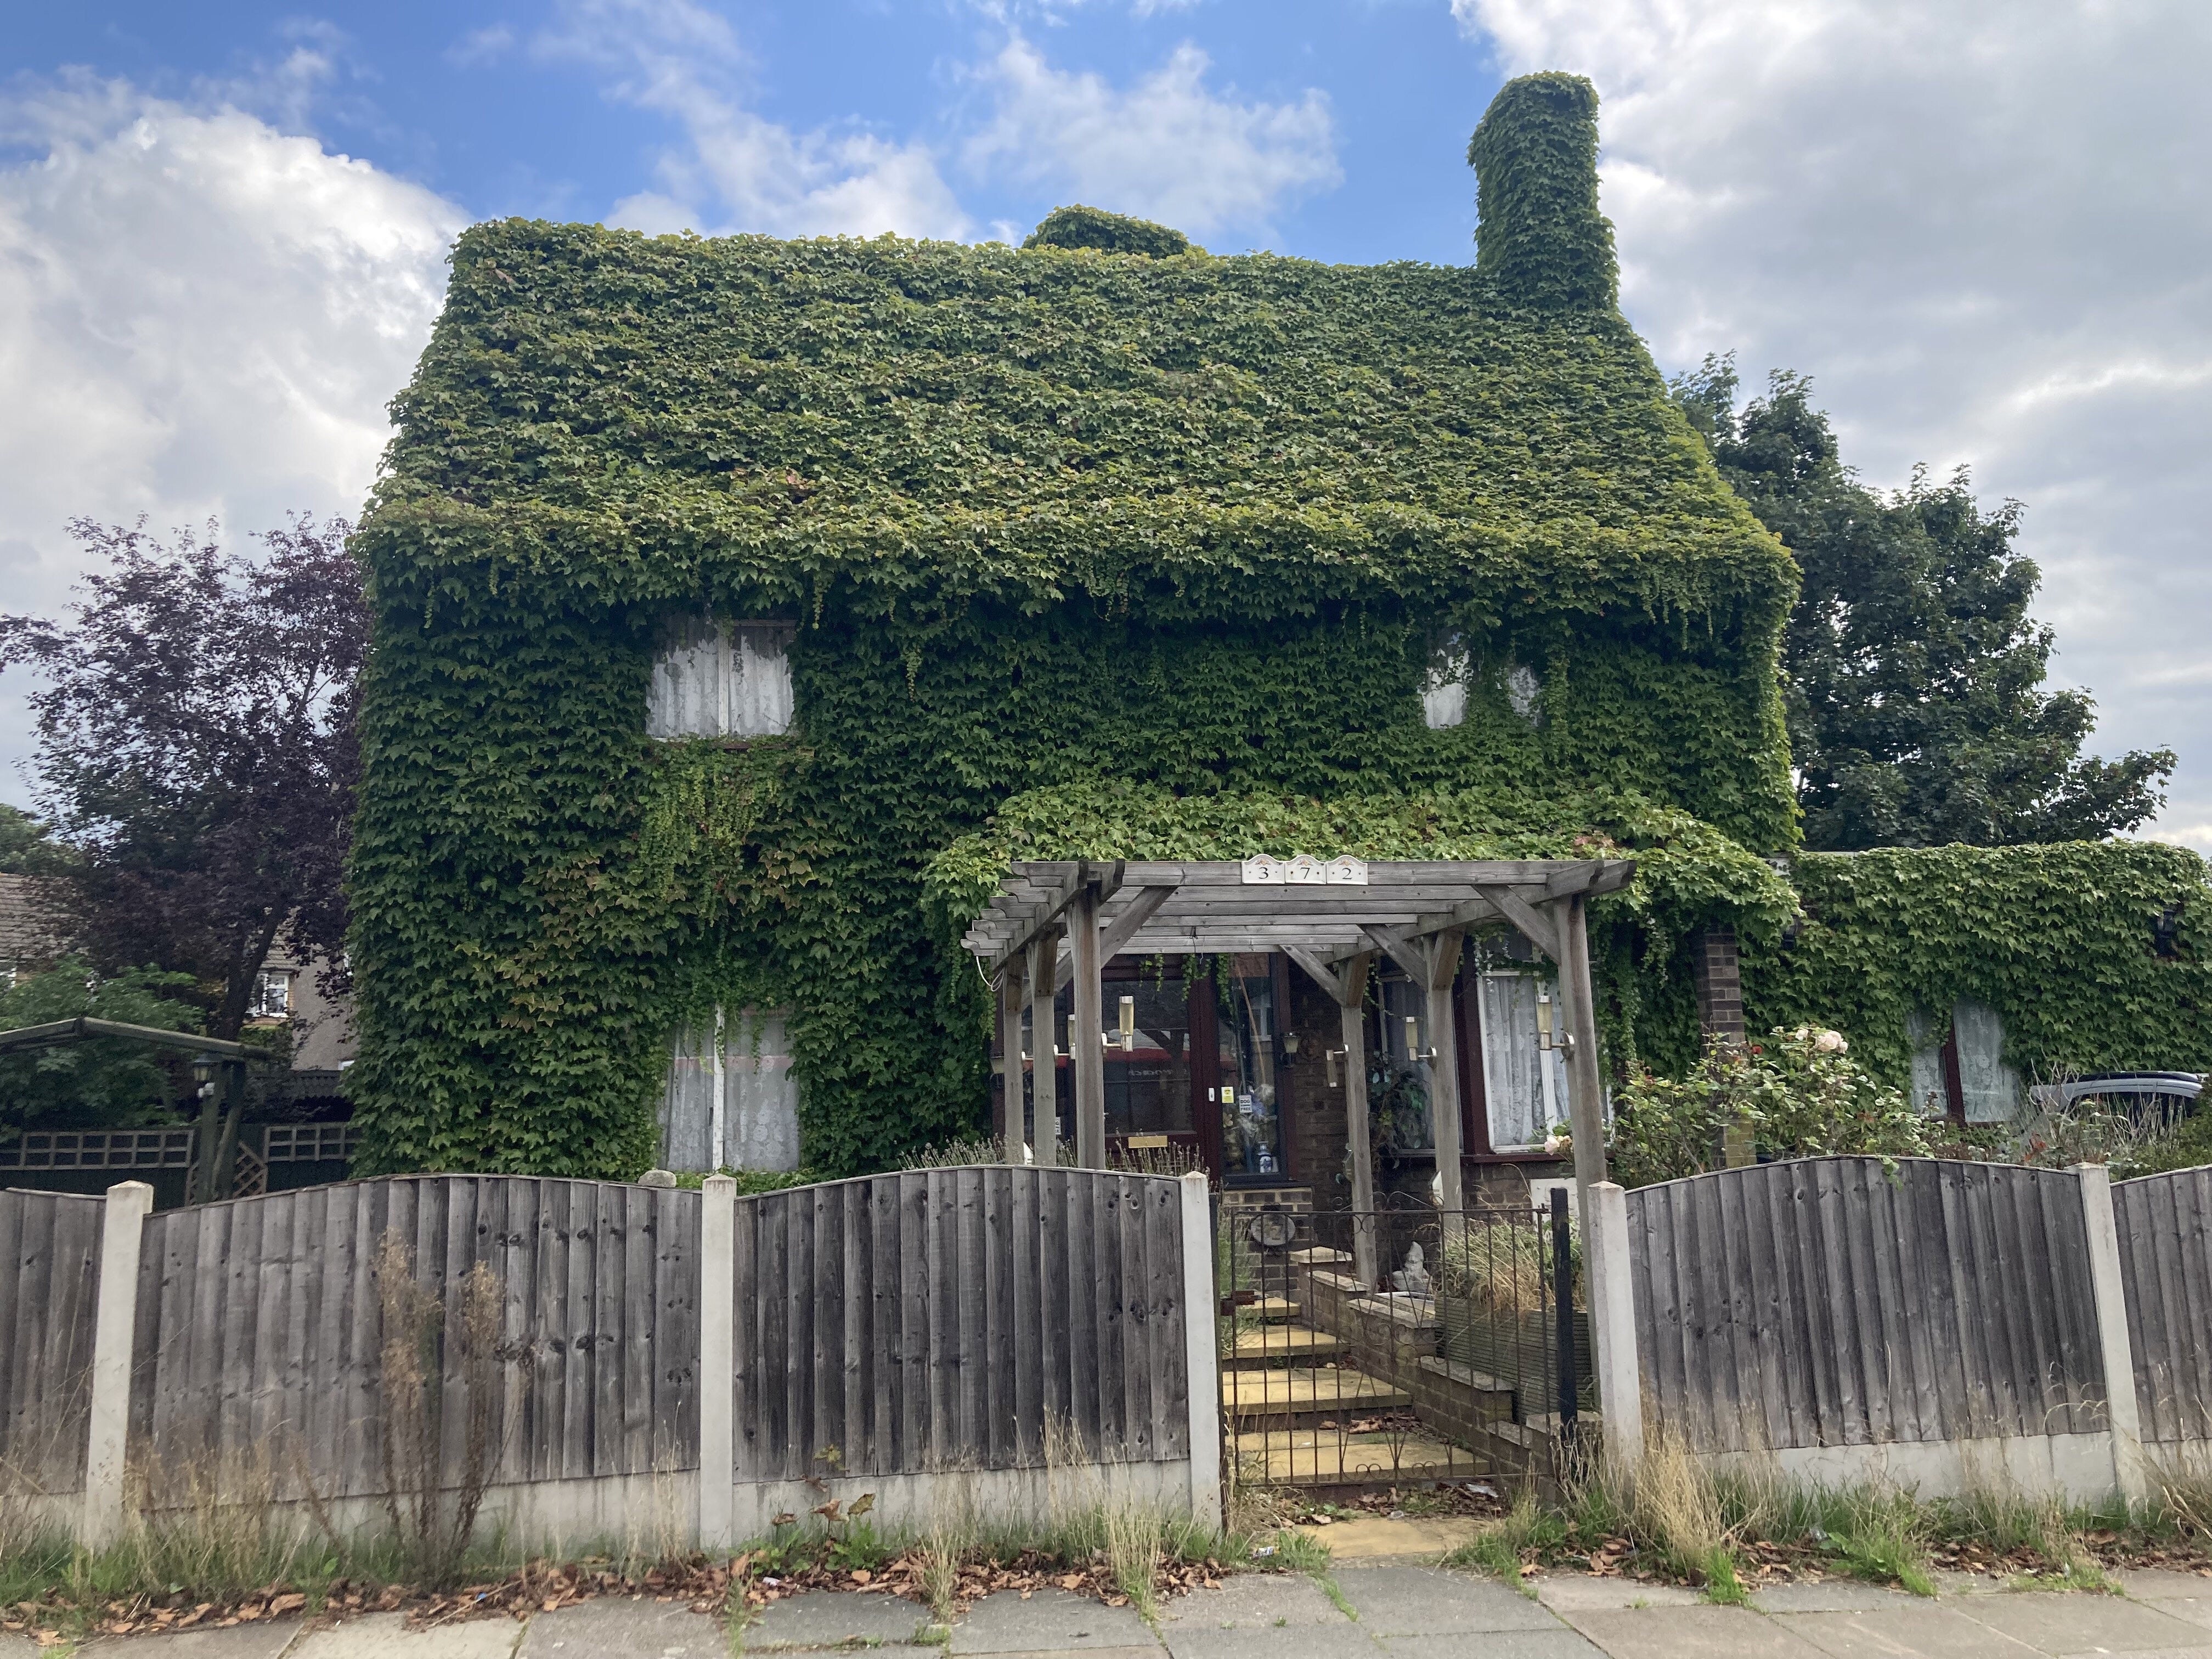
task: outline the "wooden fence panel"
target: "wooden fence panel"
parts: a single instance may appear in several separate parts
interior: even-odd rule
[[[81,1491],[89,1422],[90,1388],[104,1202],[88,1196],[12,1189],[0,1192],[0,1331],[9,1338],[0,1352],[0,1494],[58,1494]]]
[[[384,1330],[375,1265],[387,1234],[406,1243],[416,1281],[438,1293],[450,1348],[469,1274],[481,1264],[497,1285],[494,1430],[498,1482],[629,1474],[696,1467],[699,1194],[670,1189],[526,1177],[448,1176],[370,1180],[156,1213],[149,1218],[141,1263],[131,1420],[132,1455],[157,1483],[163,1474],[268,1480],[281,1496],[301,1497],[307,1479],[324,1498],[375,1495],[386,1490],[380,1370]],[[458,1363],[447,1363],[439,1389],[443,1467],[461,1467],[469,1384]]]
[[[990,1166],[884,1175],[740,1198],[735,1224],[735,1479],[758,1480],[1034,1466],[1044,1460],[1048,1417],[1062,1418],[1096,1455],[1134,1462],[1181,1459],[1189,1449],[1179,1189],[1173,1181],[1090,1170]]]
[[[2212,1438],[2212,1169],[2197,1167],[2133,1179],[2113,1185],[2114,1206],[2142,1431],[2151,1442]]]
[[[1658,1422],[1700,1450],[1727,1450],[2102,1431],[2105,1395],[2077,1178],[2063,1171],[1921,1159],[1829,1158],[1735,1169],[1638,1189],[1627,1194],[1639,1358]],[[2138,1345],[2138,1370],[2178,1398],[2185,1349],[2153,1363]],[[2123,1200],[2124,1255],[2131,1205],[2148,1232],[2158,1197]],[[2161,1334],[2172,1324],[2149,1297],[2141,1327]],[[2201,1229],[2195,1272],[2206,1269]],[[2181,1252],[2167,1249],[2178,1281]]]

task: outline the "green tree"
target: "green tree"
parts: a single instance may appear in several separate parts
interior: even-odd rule
[[[124,1039],[101,1038],[0,1055],[0,1144],[25,1129],[114,1128],[176,1121],[163,1108],[192,1088],[188,1076],[179,1078],[183,1057]],[[169,994],[192,987],[191,975],[143,968],[102,980],[84,959],[72,957],[42,973],[23,976],[0,995],[0,1030],[10,1030],[89,1015],[99,1018],[165,1030],[198,1032],[203,1028],[200,1012]]]
[[[1885,495],[1864,486],[1840,460],[1835,436],[1802,376],[1777,371],[1765,394],[1738,411],[1733,361],[1708,356],[1701,368],[1674,380],[1675,398],[1738,493],[1799,560],[1805,582],[1784,645],[1789,726],[1808,848],[1823,850],[1948,844],[2003,845],[2096,838],[2134,829],[2156,813],[2176,757],[2170,750],[2132,752],[2109,762],[2081,752],[2094,723],[2094,702],[2081,690],[2045,689],[2053,634],[2027,614],[2040,580],[2037,565],[2013,550],[2023,510],[2016,501],[1984,511],[1963,470],[1939,483],[1917,469],[1908,489]]]
[[[13,806],[0,802],[0,874],[36,875],[64,873],[72,863],[67,850],[51,838],[51,828],[45,822]]]

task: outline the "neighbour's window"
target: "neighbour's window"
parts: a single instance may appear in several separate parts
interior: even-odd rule
[[[2008,1122],[2016,1115],[2021,1092],[2020,1078],[2003,1058],[2004,1034],[2002,1021],[1996,1011],[1981,1003],[1963,1000],[1954,1005],[1953,1015],[1965,1119],[1969,1124]]]
[[[292,1012],[291,994],[293,975],[290,969],[263,969],[258,975],[250,1018],[285,1018]]]
[[[794,629],[787,623],[726,622],[709,617],[690,617],[672,623],[655,659],[648,692],[647,732],[653,738],[778,736],[790,732],[793,722],[793,697],[787,647]]]
[[[1949,1092],[1946,1073],[1944,1037],[1939,1034],[1934,1018],[1923,1010],[1914,1009],[1907,1013],[1906,1029],[1911,1054],[1911,1098],[1923,1115],[1937,1119],[1948,1115]]]
[[[2018,1113],[2022,1091],[2018,1073],[2004,1060],[2004,1031],[2000,1014],[1985,1004],[1963,998],[1953,1005],[1948,1040],[1939,1035],[1936,1019],[1922,1011],[1912,1011],[1907,1018],[1907,1033],[1911,1049],[1911,1085],[1914,1100],[1931,1116],[1954,1111],[1968,1124],[2009,1122]],[[1956,1065],[1954,1088],[1950,1062]]]

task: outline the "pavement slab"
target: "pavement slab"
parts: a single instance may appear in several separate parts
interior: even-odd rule
[[[2157,1568],[2132,1568],[2112,1571],[2107,1576],[2130,1596],[2139,1600],[2212,1599],[2212,1573],[2200,1573]]]
[[[1361,1626],[1340,1617],[1334,1626],[1310,1623],[1265,1628],[1239,1627],[1226,1629],[1186,1626],[1171,1626],[1164,1634],[1170,1659],[1378,1659],[1376,1644]]]
[[[515,1655],[520,1659],[722,1659],[730,1652],[726,1628],[721,1618],[693,1613],[686,1602],[664,1603],[647,1598],[609,1597],[587,1601],[532,1616]]]
[[[1334,1583],[1355,1609],[1363,1627],[1376,1637],[1462,1634],[1559,1628],[1557,1619],[1543,1606],[1496,1580],[1432,1568],[1402,1565],[1346,1565],[1333,1573]]]
[[[2212,1595],[2191,1598],[2142,1596],[2130,1591],[2131,1598],[2140,1601],[2171,1616],[2212,1630]]]
[[[1917,1659],[2037,1659],[2037,1650],[1978,1621],[1960,1609],[1921,1601],[1909,1607],[1851,1611],[1808,1612],[1778,1615],[1776,1621],[1834,1659],[1895,1659],[1899,1656],[1915,1656]]]
[[[2105,1595],[2026,1591],[2006,1595],[1970,1598],[1957,1604],[1967,1616],[2043,1652],[2054,1655],[2137,1652],[2212,1647],[2203,1627],[2175,1617],[2152,1605]]]
[[[740,1640],[744,1650],[825,1648],[852,1643],[903,1644],[915,1642],[923,1628],[933,1621],[929,1609],[916,1601],[886,1594],[816,1591],[782,1598],[762,1608],[746,1622]]]
[[[1146,1650],[1157,1657],[1159,1647],[1150,1628],[1133,1607],[1110,1607],[1097,1601],[1054,1589],[1035,1590],[1025,1599],[1014,1590],[994,1593],[973,1604],[966,1616],[951,1626],[950,1649],[951,1655],[1006,1655],[1085,1651],[1128,1648]]]
[[[365,1615],[328,1628],[308,1632],[286,1653],[286,1659],[510,1659],[523,1632],[523,1626],[512,1619],[500,1618],[453,1623],[419,1632],[406,1631],[403,1614],[395,1613]]]
[[[1478,1653],[1481,1659],[1601,1659],[1601,1651],[1577,1632],[1556,1624],[1552,1629],[1520,1630],[1480,1633],[1478,1643],[1468,1635],[1416,1635],[1382,1638],[1377,1645],[1394,1659],[1468,1659]]]
[[[1302,1574],[1240,1574],[1225,1579],[1218,1589],[1198,1589],[1161,1602],[1159,1624],[1168,1632],[1183,1626],[1208,1629],[1266,1628],[1288,1625],[1344,1626],[1347,1617],[1310,1578]]]
[[[1624,1577],[1591,1575],[1543,1575],[1529,1581],[1540,1604],[1557,1611],[1601,1611],[1652,1607],[1690,1607],[1704,1604],[1700,1592],[1681,1585],[1648,1583]]]
[[[197,1629],[173,1633],[99,1639],[80,1647],[79,1653],[119,1659],[127,1654],[133,1659],[278,1659],[299,1635],[301,1623],[295,1619],[215,1629]],[[15,1659],[16,1649],[0,1641],[0,1659]]]
[[[1844,1579],[1834,1579],[1818,1582],[1772,1585],[1760,1589],[1751,1595],[1751,1606],[1768,1613],[1820,1613],[1866,1612],[1932,1606],[1929,1601],[1893,1588]]]
[[[2008,1581],[1988,1575],[1966,1572],[1954,1570],[1939,1569],[1929,1574],[1940,1597],[1947,1598],[2011,1593]]]
[[[1707,1605],[1692,1607],[1659,1607],[1620,1612],[1577,1612],[1565,1614],[1566,1621],[1615,1659],[1820,1659],[1821,1650],[1787,1629],[1783,1623],[1747,1607]]]

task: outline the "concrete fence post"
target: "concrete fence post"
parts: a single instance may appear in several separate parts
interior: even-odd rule
[[[1209,1178],[1204,1171],[1192,1171],[1180,1178],[1183,1271],[1182,1297],[1185,1315],[1191,1512],[1194,1520],[1215,1527],[1223,1526],[1220,1425],[1221,1401],[1216,1328],[1218,1292],[1215,1281]]]
[[[1607,1459],[1617,1474],[1632,1475],[1643,1459],[1644,1446],[1642,1386],[1634,1315],[1633,1273],[1624,1188],[1608,1180],[1591,1184],[1586,1224],[1587,1281]]]
[[[2085,1164],[2072,1168],[2080,1185],[2094,1303],[2107,1394],[2106,1409],[2116,1485],[2122,1496],[2133,1506],[2148,1497],[2148,1482],[2121,1259],[2109,1170],[2106,1165]]]
[[[139,1272],[145,1220],[153,1206],[154,1188],[142,1182],[124,1182],[107,1188],[100,1249],[88,1438],[78,1539],[88,1548],[102,1548],[119,1536],[124,1521],[125,1467]]]
[[[699,1355],[700,1378],[697,1530],[699,1548],[712,1553],[733,1547],[735,1217],[736,1181],[728,1176],[707,1176],[702,1188],[700,1253]]]

